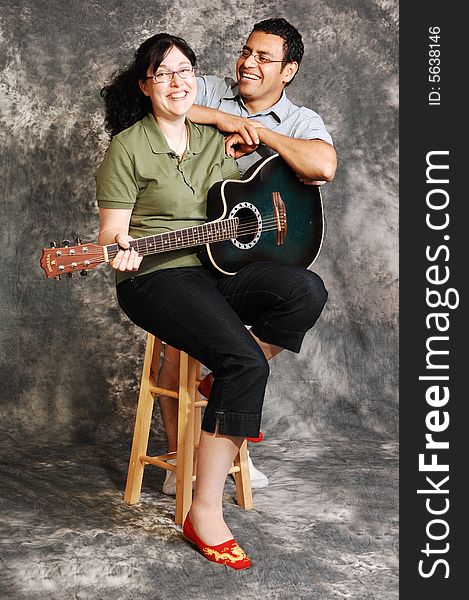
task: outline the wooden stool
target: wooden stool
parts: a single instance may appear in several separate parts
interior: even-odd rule
[[[200,436],[201,408],[207,404],[196,390],[200,380],[201,364],[184,352],[180,351],[179,383],[178,392],[156,386],[160,361],[162,341],[148,333],[139,395],[133,439],[124,499],[127,504],[131,505],[139,502],[145,465],[151,464],[167,470],[176,471],[176,499],[175,522],[181,525],[190,509],[192,498],[192,484],[195,479],[197,451]],[[152,457],[147,455],[149,438],[155,395],[163,395],[175,398],[178,402],[178,423],[177,452]],[[247,510],[253,507],[248,460],[247,443],[245,439],[230,471],[235,476],[237,504]],[[166,461],[177,458],[177,464],[173,465]]]

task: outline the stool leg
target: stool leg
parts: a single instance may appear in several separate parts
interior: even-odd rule
[[[194,444],[197,448],[200,442],[201,428],[201,407],[199,406],[195,408],[194,423]],[[196,362],[196,380],[200,382],[201,376],[201,364],[198,362]],[[202,400],[201,394],[195,388],[195,400],[198,401]],[[194,466],[194,473],[196,470]]]
[[[194,412],[196,369],[196,361],[183,352],[180,352],[180,370],[178,416],[177,468],[176,483],[176,500],[175,523],[179,525],[183,523],[192,503],[192,484],[194,457]]]
[[[235,473],[236,493],[237,501],[238,505],[246,510],[249,510],[253,508],[253,503],[251,483],[249,469],[248,459],[247,440],[245,440],[241,446],[239,452],[234,461],[235,466],[239,467],[239,471]]]
[[[161,349],[161,341],[155,344],[155,336],[148,334],[138,402],[132,446],[130,458],[124,499],[125,503],[130,505],[139,502],[145,465],[141,459],[147,452],[154,403],[154,399],[150,391],[150,381],[151,369],[154,353],[159,357]]]

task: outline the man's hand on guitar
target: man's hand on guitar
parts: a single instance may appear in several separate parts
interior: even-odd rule
[[[131,271],[135,272],[139,269],[143,256],[140,256],[134,249],[130,249],[130,243],[133,239],[131,236],[121,233],[115,235],[115,241],[121,249],[111,263],[112,268],[119,271]]]

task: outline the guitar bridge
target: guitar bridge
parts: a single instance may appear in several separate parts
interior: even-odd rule
[[[282,245],[284,244],[287,232],[287,223],[286,208],[284,203],[279,192],[272,192],[272,200],[274,211],[274,217],[276,226],[277,234],[276,241],[277,245]]]

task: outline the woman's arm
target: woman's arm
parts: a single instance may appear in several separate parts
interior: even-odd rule
[[[136,271],[139,269],[143,256],[139,256],[137,252],[133,249],[129,250],[130,246],[129,242],[133,239],[128,233],[132,210],[129,209],[99,208],[100,228],[98,238],[98,244],[105,245],[116,243],[122,248],[110,264],[115,269],[121,271]]]

